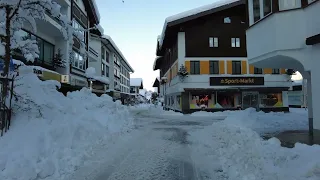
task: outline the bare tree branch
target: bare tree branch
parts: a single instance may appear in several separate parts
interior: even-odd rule
[[[16,8],[11,15],[10,17],[9,15],[9,19],[11,22],[11,20],[18,11],[20,7],[22,0],[19,0],[19,1]]]

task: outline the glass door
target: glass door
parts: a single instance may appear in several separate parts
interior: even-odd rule
[[[257,109],[258,111],[259,107],[259,93],[257,92],[242,92],[242,109],[253,108]]]

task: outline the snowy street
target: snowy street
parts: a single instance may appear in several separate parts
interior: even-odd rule
[[[254,127],[247,117],[254,116],[262,121],[263,117],[269,119],[270,124],[264,125],[270,131],[273,123],[273,129],[277,132],[276,126],[283,120],[294,116],[298,119],[297,115],[306,113],[302,111],[286,114],[280,113],[270,114],[248,111],[212,113],[201,112],[188,115],[184,115],[170,111],[164,111],[159,108],[147,107],[129,110],[134,116],[135,126],[134,130],[116,140],[111,146],[101,150],[95,157],[97,162],[77,170],[70,179],[75,180],[113,180],[118,179],[127,180],[132,179],[137,180],[141,179],[186,180],[210,179],[215,180],[230,179],[228,180],[245,179],[255,180],[262,179],[296,179],[318,179],[320,175],[318,171],[319,161],[314,159],[312,155],[320,151],[319,146],[310,147],[306,145],[296,144],[296,148],[290,149],[281,147],[279,141],[273,138],[268,141],[263,141],[258,134],[264,131],[251,131],[243,126]],[[237,125],[237,121],[241,122],[243,118],[248,120],[248,124],[243,123],[244,126]],[[288,120],[283,128],[293,128]],[[301,168],[298,164],[309,162],[307,167]],[[296,123],[296,128],[303,128],[303,123]],[[277,122],[272,122],[277,116],[282,118]],[[227,124],[231,121],[233,125]]]
[[[111,159],[106,159],[107,163],[98,165],[99,169],[89,175],[80,175],[83,176],[88,176],[84,179],[100,180],[127,179],[161,179],[165,180],[186,179],[217,179],[208,176],[202,171],[201,167],[197,166],[192,153],[192,143],[188,141],[189,132],[203,127],[209,125],[223,117],[210,118],[206,117],[200,118],[195,121],[193,118],[187,119],[181,119],[181,116],[170,115],[172,116],[161,115],[157,116],[147,109],[142,110],[134,110],[131,112],[135,114],[136,129],[125,138],[124,138],[104,153]],[[79,175],[73,178],[78,179]]]

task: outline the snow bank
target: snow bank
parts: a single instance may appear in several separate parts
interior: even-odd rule
[[[261,139],[259,134],[249,128],[230,123],[237,120],[231,121],[230,118],[228,122],[224,121],[216,123],[197,132],[191,133],[191,138],[194,142],[202,144],[204,148],[199,148],[197,153],[210,157],[211,156],[215,156],[216,161],[220,161],[219,166],[217,166],[217,162],[211,162],[211,169],[212,173],[221,172],[230,179],[245,179],[249,180],[262,179],[296,179],[294,180],[313,179],[315,180],[320,178],[320,159],[316,158],[320,152],[320,145],[309,146],[297,143],[293,149],[284,148],[280,146],[280,141],[275,138],[265,141]]]
[[[80,91],[70,93],[65,97],[55,89],[61,85],[56,81],[40,81],[34,73],[27,67],[21,67],[19,79],[15,82],[16,86],[15,90],[19,98],[14,107],[14,113],[10,130],[4,136],[0,138],[0,179],[3,180],[59,179],[63,179],[85,163],[90,163],[90,158],[94,153],[96,148],[108,144],[108,138],[115,136],[130,130],[133,124],[127,108],[119,103],[114,103],[109,95],[98,97],[85,88]]]
[[[308,126],[307,111],[303,112],[292,112],[288,113],[280,112],[275,112],[265,113],[261,111],[257,113],[255,109],[251,108],[246,110],[241,111],[229,112],[225,112],[229,116],[224,120],[228,123],[246,127],[251,129],[255,131],[260,134],[270,133],[274,134],[285,131],[290,130],[307,130]],[[219,113],[223,115],[223,112]]]

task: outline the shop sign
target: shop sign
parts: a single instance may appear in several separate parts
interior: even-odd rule
[[[72,76],[71,77],[71,85],[84,87],[88,87],[88,83],[86,79],[82,79]]]
[[[210,77],[210,86],[226,86],[247,85],[264,85],[264,77]]]
[[[67,75],[61,75],[61,83],[69,83],[69,79],[71,79],[69,77],[71,76]]]
[[[42,77],[43,75],[43,71],[39,69],[33,68],[33,73],[37,75],[38,76]]]
[[[100,84],[93,82],[92,87],[92,88],[96,90],[100,90],[104,91],[105,89],[104,84]]]

